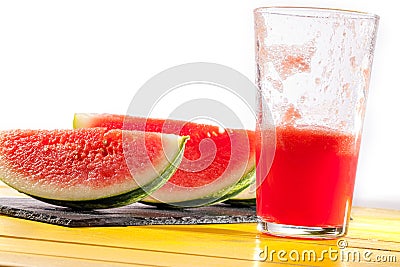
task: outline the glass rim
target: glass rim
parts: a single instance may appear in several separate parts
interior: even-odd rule
[[[276,15],[295,16],[299,17],[320,18],[331,18],[332,14],[338,14],[347,16],[348,18],[359,19],[370,19],[379,20],[379,15],[374,14],[360,11],[335,8],[315,7],[288,6],[269,6],[265,7],[259,7],[254,10],[254,14],[262,14],[266,13]]]

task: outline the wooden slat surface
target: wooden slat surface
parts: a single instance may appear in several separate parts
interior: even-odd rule
[[[384,256],[386,260],[397,261],[388,263],[366,262],[361,258],[359,262],[329,259],[324,250],[342,252],[337,246],[337,240],[318,241],[277,238],[264,235],[257,232],[255,223],[248,224],[179,226],[149,226],[82,228],[68,228],[13,218],[0,215],[0,265],[11,266],[264,266],[270,264],[277,266],[400,266],[400,211],[362,208],[354,207],[352,213],[353,220],[351,223],[349,233],[342,242],[347,242],[348,246],[344,251],[353,253],[369,253],[371,261]],[[260,258],[260,251],[267,248],[269,252],[283,250],[287,252],[287,263],[278,259],[276,254],[262,262]],[[300,254],[313,250],[317,256],[316,261],[313,258],[295,261],[289,259],[288,254],[296,252]],[[18,195],[0,184],[0,195],[16,196]],[[318,261],[321,255],[326,255],[322,261]]]

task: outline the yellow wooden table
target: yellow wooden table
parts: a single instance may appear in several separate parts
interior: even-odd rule
[[[400,266],[400,211],[354,207],[352,213],[353,218],[348,235],[344,239],[321,241],[288,239],[271,237],[257,233],[256,224],[232,224],[185,226],[150,226],[79,228],[69,228],[3,216],[0,216],[0,266],[268,266],[387,266]],[[0,196],[9,196],[22,197],[18,193],[0,184]]]

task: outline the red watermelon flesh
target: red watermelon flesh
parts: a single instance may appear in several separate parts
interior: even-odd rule
[[[185,147],[184,156],[178,169],[168,182],[168,183],[152,195],[152,201],[158,202],[158,200],[167,204],[185,203],[184,205],[192,206],[185,202],[194,200],[198,198],[209,198],[211,194],[213,199],[204,200],[204,204],[208,204],[222,201],[228,197],[238,194],[254,180],[255,155],[254,144],[255,132],[250,130],[238,129],[222,129],[216,126],[176,120],[166,120],[107,114],[75,114],[74,127],[105,127],[109,129],[125,129],[151,132],[166,133],[191,136]],[[202,206],[199,201],[195,205]]]
[[[181,152],[178,144],[183,139],[175,135],[165,135],[150,133],[116,130],[109,130],[105,128],[93,128],[89,129],[65,130],[13,130],[0,132],[0,179],[17,190],[42,199],[69,201],[83,201],[103,199],[123,194],[130,193],[131,201],[140,194],[141,198],[147,196],[140,192],[132,192],[150,183],[159,177],[171,164],[167,158],[176,158]],[[118,206],[118,201],[114,200],[113,206]],[[157,188],[166,182],[165,178]]]

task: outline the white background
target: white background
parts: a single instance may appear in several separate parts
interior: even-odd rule
[[[148,0],[144,1],[0,1],[0,129],[19,128],[71,128],[73,112],[125,113],[132,98],[140,86],[158,72],[179,64],[200,61],[224,64],[245,74],[250,80],[254,80],[254,40],[252,11],[255,7],[277,5],[322,6],[366,11],[377,14],[381,17],[372,76],[354,200],[354,205],[400,209],[400,177],[398,169],[400,165],[400,139],[398,133],[400,94],[399,82],[400,40],[399,34],[400,16],[390,0],[339,1],[276,1],[208,0],[195,1],[181,0]]]

